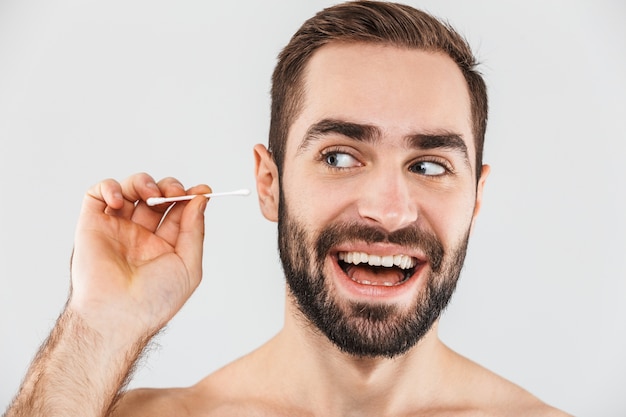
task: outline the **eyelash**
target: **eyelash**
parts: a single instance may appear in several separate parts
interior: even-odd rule
[[[351,168],[332,166],[326,162],[327,157],[334,154],[344,154],[348,155],[353,158],[357,161],[360,159],[356,157],[353,152],[344,148],[340,147],[332,147],[322,150],[319,155],[319,161],[325,165],[329,170],[338,171],[350,169]]]
[[[455,174],[454,168],[452,166],[446,159],[431,156],[416,160],[410,163],[408,167],[410,171],[411,168],[420,163],[433,163],[439,165],[444,168],[445,172],[442,175],[430,176],[434,178],[452,174]]]

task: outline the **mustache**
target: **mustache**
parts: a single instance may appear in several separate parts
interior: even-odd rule
[[[329,226],[320,232],[316,246],[316,252],[319,259],[323,259],[332,248],[340,244],[353,241],[360,241],[371,244],[378,243],[389,243],[408,248],[422,251],[427,257],[433,272],[439,272],[441,268],[444,256],[444,247],[434,234],[425,231],[414,225],[409,226],[392,232],[388,232],[381,228],[352,222],[350,223],[336,223]]]

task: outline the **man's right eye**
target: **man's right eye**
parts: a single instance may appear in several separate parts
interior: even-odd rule
[[[324,156],[324,160],[326,164],[334,168],[349,168],[356,167],[361,165],[359,161],[349,154],[340,152],[330,152]]]

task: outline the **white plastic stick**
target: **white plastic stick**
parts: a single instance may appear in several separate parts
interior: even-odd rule
[[[166,203],[190,200],[201,194],[197,194],[195,195],[186,195],[174,197],[151,197],[146,200],[146,204],[149,206],[153,206]],[[208,198],[226,196],[246,196],[250,194],[250,189],[241,189],[233,191],[225,192],[219,192],[203,194],[204,196]]]

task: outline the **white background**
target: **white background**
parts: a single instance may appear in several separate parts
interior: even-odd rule
[[[67,297],[73,232],[83,194],[89,186],[106,177],[122,178],[142,170],[158,178],[173,175],[188,185],[207,182],[217,191],[254,186],[252,145],[267,142],[270,78],[276,55],[303,21],[331,1],[296,1],[122,0],[0,0],[0,412],[7,406],[38,347],[51,328]],[[626,198],[624,154],[626,150],[626,6],[623,1],[528,1],[514,4],[493,0],[443,2],[432,0],[410,2],[445,18],[466,35],[481,59],[492,102],[484,160],[493,168],[459,288],[441,322],[441,338],[453,348],[524,387],[547,402],[580,416],[626,416]],[[131,386],[186,386],[262,343],[282,327],[284,283],[275,245],[275,225],[263,220],[254,197],[214,200],[208,209],[204,281],[149,354]]]

